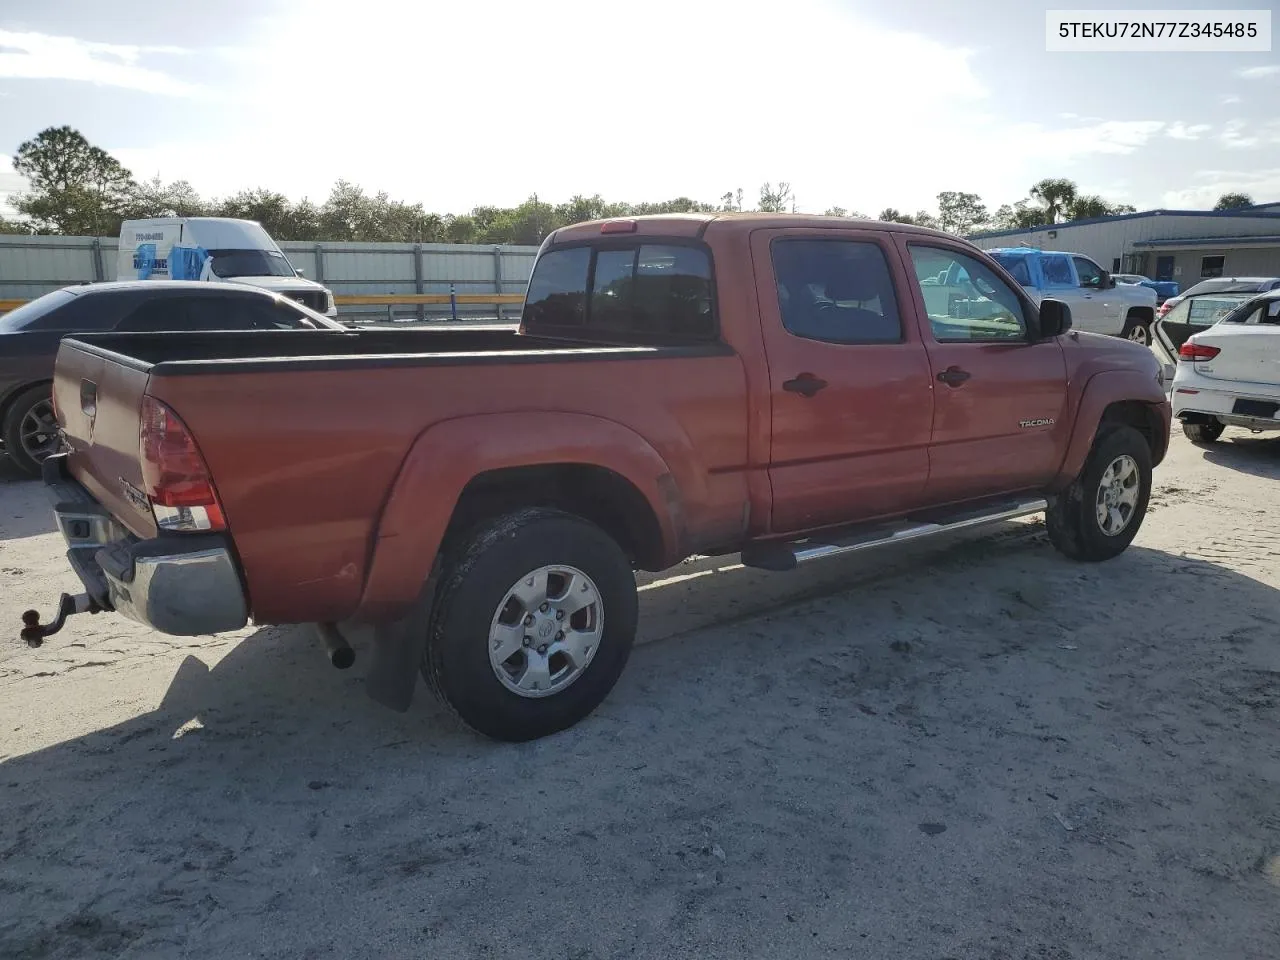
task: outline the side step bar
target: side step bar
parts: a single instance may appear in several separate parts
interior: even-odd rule
[[[740,553],[744,566],[773,571],[790,571],[809,561],[946,533],[984,524],[1012,519],[1044,511],[1048,505],[1046,499],[1017,499],[998,501],[947,513],[936,511],[928,512],[886,523],[853,527],[832,531],[803,540],[791,542],[767,542],[749,545]]]

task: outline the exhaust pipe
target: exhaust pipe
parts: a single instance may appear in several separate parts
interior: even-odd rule
[[[317,623],[316,628],[323,643],[330,662],[335,668],[345,670],[353,665],[355,658],[354,651],[334,623]]]

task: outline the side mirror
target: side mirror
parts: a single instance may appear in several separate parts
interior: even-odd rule
[[[305,271],[300,268],[295,268],[295,272],[298,277],[305,277]]]
[[[1039,307],[1039,334],[1042,339],[1050,339],[1066,333],[1072,328],[1072,321],[1070,308],[1065,302],[1054,299],[1043,299]]]
[[[1111,289],[1116,286],[1116,282],[1110,273],[1104,270],[1102,271],[1100,280],[1097,288],[1101,290]]]

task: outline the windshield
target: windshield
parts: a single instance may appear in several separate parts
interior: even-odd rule
[[[1187,296],[1210,293],[1254,293],[1263,290],[1270,281],[1262,280],[1240,280],[1226,278],[1206,280],[1196,284],[1186,292]]]
[[[20,306],[13,310],[0,315],[0,332],[17,332],[31,328],[47,315],[75,299],[75,295],[64,290],[59,290],[47,294]]]
[[[281,252],[256,249],[216,249],[208,251],[213,260],[211,267],[213,273],[220,278],[227,278],[256,276],[295,277],[296,273]]]

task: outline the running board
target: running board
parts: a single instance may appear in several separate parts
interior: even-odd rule
[[[928,511],[887,523],[846,528],[795,542],[766,542],[749,545],[740,554],[744,566],[773,571],[791,571],[805,562],[946,533],[989,523],[1012,519],[1040,512],[1046,509],[1047,501],[1043,499],[1018,499],[984,503],[980,506],[948,512]]]

